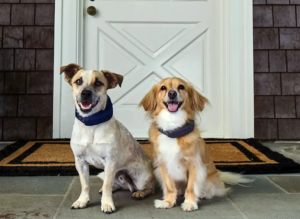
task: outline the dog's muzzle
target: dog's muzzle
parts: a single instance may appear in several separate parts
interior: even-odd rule
[[[168,101],[166,102],[164,102],[164,104],[168,110],[170,112],[174,112],[178,111],[178,110],[181,106],[183,102],[179,102],[178,99],[178,95],[176,91],[174,90],[170,90],[168,93]]]
[[[85,113],[87,113],[89,112],[97,105],[98,101],[94,102],[92,101],[93,97],[92,99],[93,94],[92,91],[88,90],[83,90],[81,93],[81,101],[77,101],[77,102],[79,106],[81,111]]]

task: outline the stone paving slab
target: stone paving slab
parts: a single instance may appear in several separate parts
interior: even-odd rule
[[[194,218],[210,218],[214,219],[241,218],[240,214],[232,205],[228,198],[215,198],[211,200],[204,200],[199,203],[199,210],[192,212],[183,212],[179,206],[169,209],[155,209],[153,204],[155,199],[158,199],[162,197],[162,192],[158,188],[155,193],[156,194],[150,196],[143,200],[139,201],[135,201],[131,199],[131,193],[127,191],[118,191],[113,194],[115,205],[118,211],[113,214],[108,215],[101,212],[100,206],[100,201],[101,197],[98,193],[98,191],[101,187],[102,183],[100,179],[92,178],[91,181],[91,200],[86,209],[72,210],[70,208],[73,202],[78,198],[80,191],[80,185],[79,180],[77,177],[74,183],[62,206],[59,210],[56,218],[63,219],[87,218],[91,219],[95,218],[124,219],[162,218],[168,218],[177,219],[181,218],[185,219]],[[183,201],[182,198],[178,204]]]
[[[38,194],[42,195],[49,194],[59,194],[63,195],[65,193],[71,182],[74,177],[66,176],[60,177],[56,177],[50,176],[52,177],[44,176],[39,176],[37,177],[0,177],[0,194]]]
[[[63,197],[64,196],[48,196],[26,195],[0,195],[0,218],[7,219],[35,219],[52,218],[56,211]]]
[[[269,176],[267,177],[282,188],[289,193],[300,193],[300,176]]]
[[[231,194],[244,194],[263,193],[285,193],[284,189],[283,191],[279,186],[277,186],[269,180],[265,177],[267,176],[259,176],[255,175],[247,176],[247,175],[245,176],[251,179],[255,179],[253,180],[255,181],[249,184],[245,184],[244,186],[235,185],[237,186],[228,186],[232,188]]]
[[[286,218],[291,219],[299,219],[300,211],[299,205],[300,201],[300,194],[246,194],[248,195],[242,194],[231,194],[230,198],[233,202],[243,213],[247,218],[252,219],[282,219]]]

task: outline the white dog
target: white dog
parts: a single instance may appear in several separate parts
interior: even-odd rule
[[[72,209],[76,209],[85,208],[89,200],[89,164],[104,170],[99,176],[103,181],[103,188],[98,192],[102,192],[101,206],[101,210],[106,213],[113,213],[115,208],[112,197],[112,191],[119,189],[127,189],[133,192],[132,197],[135,199],[142,199],[146,196],[154,192],[155,178],[153,174],[152,162],[142,149],[139,144],[125,127],[113,117],[113,111],[111,102],[107,94],[107,90],[122,84],[123,76],[106,71],[85,70],[76,64],[68,64],[70,65],[61,67],[60,72],[65,72],[65,80],[72,86],[73,96],[76,108],[76,114],[71,141],[71,145],[75,158],[75,162],[76,168],[79,174],[82,190],[78,200],[73,203]]]

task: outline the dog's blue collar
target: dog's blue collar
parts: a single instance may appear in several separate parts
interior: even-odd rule
[[[108,95],[107,98],[107,104],[105,109],[98,112],[97,113],[87,117],[82,117],[78,112],[76,108],[75,113],[76,118],[86,125],[87,126],[92,126],[97,125],[101,123],[103,123],[111,119],[113,115],[113,108],[112,103]]]
[[[159,128],[158,129],[160,132],[167,136],[171,138],[176,138],[184,136],[190,133],[194,130],[195,125],[194,120],[193,120],[188,123],[187,123],[181,127],[178,128],[173,130],[165,131],[163,129]]]

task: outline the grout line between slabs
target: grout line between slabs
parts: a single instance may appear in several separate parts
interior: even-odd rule
[[[267,176],[265,176],[266,179],[275,186],[281,190],[286,194],[289,194],[289,192],[288,192],[277,184],[273,181]]]
[[[238,206],[231,200],[229,196],[226,196],[226,198],[231,204],[238,213],[239,211],[239,213],[242,217],[244,219],[250,219],[240,210],[242,209],[238,208]]]
[[[52,219],[56,219],[58,217],[58,213],[59,211],[62,207],[64,203],[72,188],[75,181],[75,177],[74,177],[69,186],[62,199],[58,207],[55,212],[55,213],[52,218]]]

